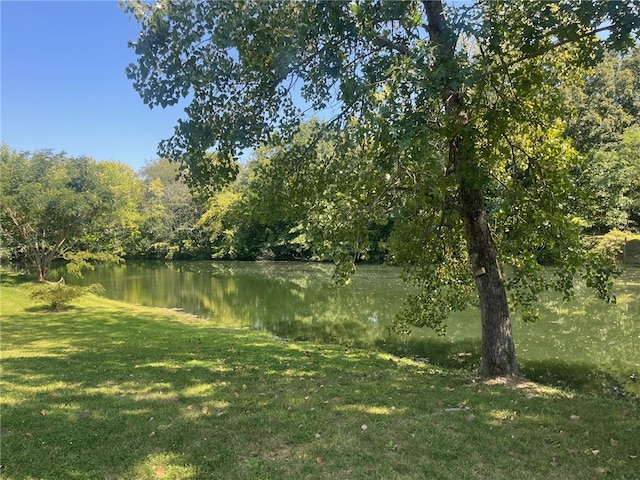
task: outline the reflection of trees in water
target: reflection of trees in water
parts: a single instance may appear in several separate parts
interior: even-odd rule
[[[372,345],[374,338],[381,333],[377,322],[368,321],[376,309],[384,300],[375,292],[364,292],[351,286],[345,287],[334,286],[326,272],[310,272],[306,270],[291,272],[278,272],[274,269],[264,268],[257,274],[247,275],[241,274],[221,277],[217,280],[221,283],[231,282],[236,284],[236,291],[231,295],[226,295],[228,289],[216,288],[215,302],[220,316],[228,316],[243,325],[253,328],[267,330],[281,337],[297,340],[367,346]]]
[[[331,279],[332,265],[273,262],[173,262],[165,264],[160,262],[131,262],[124,265],[106,267],[90,273],[83,281],[102,282],[110,296],[132,303],[181,309],[221,325],[247,327],[265,330],[288,339],[362,346],[372,346],[385,331],[383,324],[388,324],[400,306],[404,287],[393,269],[364,268],[367,272],[349,286],[336,286]]]
[[[616,286],[618,300],[616,304],[608,304],[596,298],[585,288],[579,288],[575,300],[566,304],[559,298],[550,295],[541,305],[542,321],[535,324],[520,325],[516,334],[522,347],[524,364],[539,365],[543,362],[548,369],[566,370],[568,375],[577,375],[581,374],[573,367],[582,366],[582,375],[602,377],[603,388],[612,390],[612,382],[619,382],[636,395],[640,395],[640,385],[628,381],[629,375],[640,371],[640,357],[638,346],[640,342],[640,301],[640,284],[632,280],[639,274],[636,270],[625,275]],[[563,379],[570,383],[579,379]]]

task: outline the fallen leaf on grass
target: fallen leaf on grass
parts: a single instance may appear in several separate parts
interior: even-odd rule
[[[32,434],[31,432],[26,432],[28,433],[25,433],[24,437],[28,439],[31,439],[33,435]]]
[[[572,415],[570,416],[571,420],[577,421],[580,420],[580,417],[576,415]]]
[[[47,414],[46,410],[42,409],[40,412],[41,417],[42,416],[46,416]]]
[[[599,455],[600,454],[600,450],[596,449],[593,449],[592,451],[591,449],[591,453],[595,456]]]
[[[325,461],[326,460],[322,457],[317,457],[316,459],[316,463],[321,464],[323,464]]]
[[[614,447],[619,445],[619,441],[615,439],[611,438],[613,439],[610,439],[610,445]]]

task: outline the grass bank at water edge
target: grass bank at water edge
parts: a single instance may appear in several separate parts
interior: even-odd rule
[[[640,411],[637,398],[605,398],[525,382],[482,382],[469,371],[453,370],[375,352],[288,342],[258,332],[218,328],[200,320],[171,311],[132,306],[88,295],[66,311],[48,313],[28,297],[31,285],[16,275],[3,273],[1,289],[1,342],[2,368],[0,476],[4,479],[411,479],[636,479],[640,477]]]

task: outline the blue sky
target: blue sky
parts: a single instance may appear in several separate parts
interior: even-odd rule
[[[133,50],[127,47],[128,40],[136,39],[139,30],[136,23],[112,0],[58,1],[0,0],[1,34],[1,91],[0,140],[13,149],[28,151],[50,148],[57,152],[64,151],[73,156],[87,155],[96,159],[123,162],[138,170],[146,161],[157,158],[156,150],[159,141],[172,135],[174,126],[183,113],[181,107],[151,110],[144,105],[125,74],[125,67],[136,59]]]

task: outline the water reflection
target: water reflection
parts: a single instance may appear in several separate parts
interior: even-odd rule
[[[580,289],[574,301],[566,303],[554,295],[548,295],[541,307],[543,321],[529,325],[516,322],[514,328],[521,364],[529,376],[557,377],[559,383],[566,383],[576,386],[599,383],[604,391],[622,387],[636,394],[640,394],[640,386],[628,378],[640,370],[640,283],[640,269],[630,269],[616,285],[617,304],[608,305],[597,299],[587,289]]]
[[[271,262],[254,263],[238,262],[202,262],[146,263],[132,262],[123,265],[99,267],[93,272],[89,272],[81,282],[86,284],[100,282],[105,288],[109,297],[130,303],[181,309],[220,325],[239,326],[270,331],[279,336],[294,339],[362,346],[372,345],[381,337],[400,306],[407,289],[399,279],[397,269],[372,266],[362,267],[354,282],[347,286],[335,286],[331,278],[332,267],[327,265]]]

